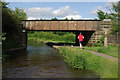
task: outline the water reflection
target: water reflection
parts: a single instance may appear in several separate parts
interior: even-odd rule
[[[57,51],[51,47],[50,47],[43,43],[29,43],[27,49],[27,51],[12,52],[11,54],[12,54],[10,58],[3,63],[3,78],[98,78],[99,76],[95,73],[91,71],[85,70],[81,70],[73,69],[67,65],[64,61],[63,57],[59,55]]]

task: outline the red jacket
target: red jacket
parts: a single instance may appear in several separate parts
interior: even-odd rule
[[[79,41],[83,41],[84,36],[83,35],[79,35],[79,37],[78,35]]]

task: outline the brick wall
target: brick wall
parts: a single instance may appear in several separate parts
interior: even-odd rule
[[[105,31],[109,31],[106,33],[108,33],[107,38],[108,36],[108,44],[114,45],[118,45],[119,43],[120,35],[119,37],[120,34],[116,33],[117,34],[110,34],[110,31],[112,22],[110,21],[101,21],[99,24],[98,28],[97,29],[93,34],[88,42],[88,45],[91,45],[89,44],[93,45],[101,39],[104,34],[105,36]]]
[[[117,33],[113,34],[109,34],[108,37],[108,44],[115,45],[119,45],[120,41],[119,42],[120,37],[120,33]]]

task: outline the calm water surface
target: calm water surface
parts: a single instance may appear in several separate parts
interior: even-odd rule
[[[59,55],[57,51],[51,47],[50,47],[43,43],[29,43],[27,49],[27,51],[22,51],[14,52],[10,53],[13,55],[11,56],[10,57],[10,58],[3,62],[3,78],[98,78],[99,76],[94,72],[86,70],[81,70],[73,69],[67,65],[64,61],[63,57]]]

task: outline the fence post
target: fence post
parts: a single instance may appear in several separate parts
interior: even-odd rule
[[[108,47],[108,42],[107,33],[107,29],[105,29],[105,33],[104,42],[104,46],[107,47]]]

